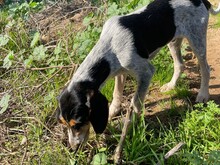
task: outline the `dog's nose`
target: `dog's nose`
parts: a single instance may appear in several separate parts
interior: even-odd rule
[[[77,150],[82,142],[82,140],[81,142],[79,135],[78,137],[76,133],[74,133],[74,131],[70,128],[67,129],[68,135],[68,139],[70,146],[72,149],[73,150]]]
[[[80,144],[77,144],[69,143],[72,151],[77,152],[78,148],[79,150]]]

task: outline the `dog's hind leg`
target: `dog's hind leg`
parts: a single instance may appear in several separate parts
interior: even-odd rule
[[[122,107],[120,107],[123,94],[123,91],[127,75],[125,74],[121,74],[123,75],[119,75],[115,77],[115,84],[113,94],[113,99],[109,109],[110,109],[109,114],[109,121],[116,115],[120,112],[121,108]]]
[[[145,66],[146,67],[142,66],[142,70],[140,72],[140,70],[136,73],[137,85],[137,91],[135,93],[134,97],[132,99],[131,103],[131,107],[133,107],[133,111],[138,114],[140,113],[143,106],[144,100],[149,86],[155,70],[153,65],[148,62],[144,64]]]
[[[201,83],[198,95],[197,94],[196,102],[207,102],[209,98],[209,88],[210,72],[210,68],[207,61],[206,52],[206,37],[205,32],[203,35],[201,32],[199,36],[198,34],[196,38],[192,36],[192,37],[188,39],[190,44],[192,48],[194,53],[196,56],[197,57],[200,68],[201,78]]]
[[[172,89],[176,86],[177,81],[180,76],[180,75],[182,72],[184,67],[183,62],[182,56],[181,53],[181,44],[183,39],[182,38],[179,38],[172,40],[168,45],[170,52],[174,62],[174,71],[171,81],[161,87],[160,90],[162,92],[168,91]]]

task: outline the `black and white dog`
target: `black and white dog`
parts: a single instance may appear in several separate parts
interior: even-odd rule
[[[206,56],[206,37],[209,13],[216,14],[220,12],[220,4],[215,11],[208,0],[155,0],[147,6],[130,14],[123,16],[116,16],[109,19],[104,26],[100,38],[97,43],[75,73],[70,83],[63,91],[59,97],[58,120],[68,126],[68,132],[69,142],[73,149],[76,149],[80,144],[86,140],[89,134],[90,122],[96,133],[102,133],[105,129],[107,124],[108,118],[111,119],[119,110],[125,81],[127,73],[133,75],[136,79],[138,83],[137,89],[131,103],[134,112],[139,113],[141,109],[147,90],[154,72],[154,67],[148,62],[164,45],[168,44],[172,56],[174,61],[174,73],[171,81],[163,86],[161,90],[169,90],[174,88],[179,77],[183,69],[183,62],[180,49],[182,39],[186,38],[189,42],[199,62],[201,74],[201,84],[199,92],[196,99],[197,102],[206,102],[209,97],[209,87],[210,71]],[[108,101],[99,91],[101,85],[109,78],[115,76],[115,88],[113,94],[113,101],[108,112]]]

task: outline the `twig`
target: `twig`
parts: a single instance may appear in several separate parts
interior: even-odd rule
[[[114,156],[114,163],[117,164],[121,164],[122,149],[126,136],[127,132],[131,122],[132,111],[130,107],[127,111],[125,120],[124,125],[122,131],[122,132],[119,143],[116,149]]]
[[[57,68],[61,69],[66,68],[72,68],[76,66],[73,64],[72,65],[64,66],[52,66],[48,67],[36,68],[32,68],[28,69],[27,67],[27,70],[35,71],[39,71],[44,70]]]
[[[44,82],[37,86],[35,86],[37,89],[44,85],[46,83],[50,80],[55,76],[57,75],[55,74],[57,74],[63,69],[61,68],[50,77],[44,81]]]
[[[39,123],[47,130],[54,136],[56,136],[45,124],[38,119],[34,117],[11,117],[14,119],[30,119],[34,120]]]
[[[185,144],[184,142],[181,142],[179,143],[168,152],[165,154],[164,159],[165,160],[166,160],[170,157],[172,156],[182,148]],[[155,165],[161,165],[161,163],[159,162]]]
[[[41,87],[46,83],[51,80],[55,75],[56,77],[56,73],[57,74],[63,69],[61,68],[56,72],[55,72],[52,76],[47,79],[42,83],[38,85],[33,87],[32,89],[26,97],[26,98],[30,97],[34,94],[33,90],[35,89],[39,89]],[[39,68],[38,67],[38,69],[39,69]]]
[[[27,155],[27,151],[28,141],[27,135],[25,135],[25,137],[24,144],[20,144],[23,145],[25,145],[25,148],[23,156],[20,164],[23,165],[24,163],[24,161]],[[25,134],[26,134],[26,133],[25,132]],[[24,138],[23,137],[23,139],[24,139]]]
[[[61,66],[53,66],[38,68],[32,68],[18,67],[13,67],[13,68],[2,75],[1,74],[0,78],[6,75],[6,74],[15,70],[25,70],[38,71],[50,69],[61,69],[70,68],[74,68],[79,65],[75,64],[71,64],[73,65]],[[1,70],[1,66],[0,68]]]
[[[183,146],[184,145],[186,144],[183,142],[181,142],[178,144],[168,152],[165,154],[165,159],[167,159],[173,155],[180,150]]]

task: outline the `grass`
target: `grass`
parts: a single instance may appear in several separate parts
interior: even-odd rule
[[[77,31],[73,29],[75,24],[68,26],[66,31],[62,32],[58,32],[58,41],[55,46],[45,45],[36,37],[38,33],[29,29],[26,25],[24,21],[27,17],[21,19],[20,15],[25,12],[28,16],[29,11],[33,11],[30,3],[28,11],[24,5],[12,15],[7,14],[7,9],[1,11],[0,18],[0,28],[6,38],[1,37],[0,47],[0,101],[7,93],[11,98],[4,101],[5,111],[0,114],[0,130],[1,134],[0,147],[0,162],[4,164],[17,164],[19,161],[22,164],[54,164],[113,164],[112,155],[120,137],[123,121],[122,116],[109,125],[106,132],[106,137],[100,136],[96,136],[91,130],[91,136],[87,144],[83,149],[76,153],[72,152],[68,146],[67,142],[65,129],[55,121],[55,110],[57,106],[57,102],[56,98],[66,83],[72,76],[76,68],[70,67],[59,68],[58,66],[72,66],[80,63],[88,53],[95,43],[99,36],[104,20],[113,15],[127,13],[149,2],[145,0],[135,0],[109,1],[105,4],[98,2],[103,12],[91,11],[84,20],[81,31]],[[185,147],[179,152],[168,160],[167,164],[219,164],[218,158],[220,155],[219,137],[220,127],[219,123],[220,110],[218,106],[211,101],[206,105],[199,104],[194,106],[191,100],[190,83],[183,74],[179,80],[178,85],[175,89],[165,93],[160,93],[159,88],[170,80],[173,70],[173,63],[167,48],[164,48],[152,62],[156,69],[150,88],[148,98],[146,102],[146,107],[140,119],[134,119],[127,136],[123,152],[123,162],[126,164],[154,164],[158,162],[164,164],[163,155],[178,143],[182,141],[186,143]],[[129,77],[124,91],[125,97],[123,102],[125,107],[129,105],[129,101],[136,85],[135,79]],[[111,101],[114,82],[111,78],[102,89],[102,93]],[[39,58],[34,51],[42,53]],[[69,36],[68,39],[63,36]],[[94,4],[98,3],[93,1]]]
[[[214,16],[212,17],[214,17],[216,21],[215,20],[214,28],[220,28],[220,16],[218,15]]]

